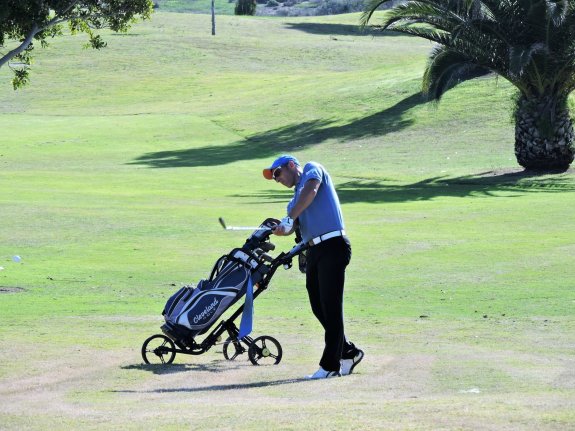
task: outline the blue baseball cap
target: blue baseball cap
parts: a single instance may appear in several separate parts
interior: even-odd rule
[[[294,156],[288,155],[282,155],[275,160],[270,167],[263,170],[263,176],[270,181],[273,177],[273,171],[277,168],[285,165],[291,161],[294,162],[295,165],[300,166],[299,162]]]

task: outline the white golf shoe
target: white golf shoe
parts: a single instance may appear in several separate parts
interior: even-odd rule
[[[341,362],[341,375],[344,376],[351,374],[356,365],[362,360],[364,356],[364,352],[363,351],[358,349],[358,352],[353,359],[342,359]]]
[[[314,374],[305,376],[304,378],[310,380],[321,379],[325,378],[338,377],[342,376],[340,372],[333,371],[329,371],[325,370],[320,366],[320,367]]]

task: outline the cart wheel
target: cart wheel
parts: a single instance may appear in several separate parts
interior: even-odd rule
[[[282,349],[280,343],[274,338],[270,336],[261,336],[254,339],[248,350],[248,356],[253,365],[273,365],[280,363],[282,356]]]
[[[162,334],[158,334],[150,337],[146,340],[142,346],[142,350],[141,351],[143,359],[146,364],[171,364],[176,356],[175,346],[173,341],[169,338]]]
[[[223,347],[223,354],[226,360],[231,360],[229,361],[235,360],[238,355],[245,353],[247,349],[243,347],[240,341],[234,338],[228,337],[226,341],[224,342]]]

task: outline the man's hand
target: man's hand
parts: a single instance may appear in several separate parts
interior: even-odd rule
[[[279,224],[272,228],[274,234],[276,235],[283,236],[291,234],[293,230],[293,226],[294,222],[293,219],[288,216],[289,217],[284,217]]]

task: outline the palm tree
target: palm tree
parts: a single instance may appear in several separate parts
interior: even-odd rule
[[[423,90],[430,100],[439,101],[444,93],[459,83],[489,73],[498,74],[513,84],[518,90],[514,115],[515,123],[515,152],[518,163],[527,169],[567,169],[574,159],[575,150],[573,144],[574,132],[568,106],[569,95],[575,88],[575,0],[407,0],[385,13],[383,24],[378,27],[424,38],[437,43],[431,53],[423,77]],[[365,26],[378,8],[392,0],[370,0],[360,22]]]

